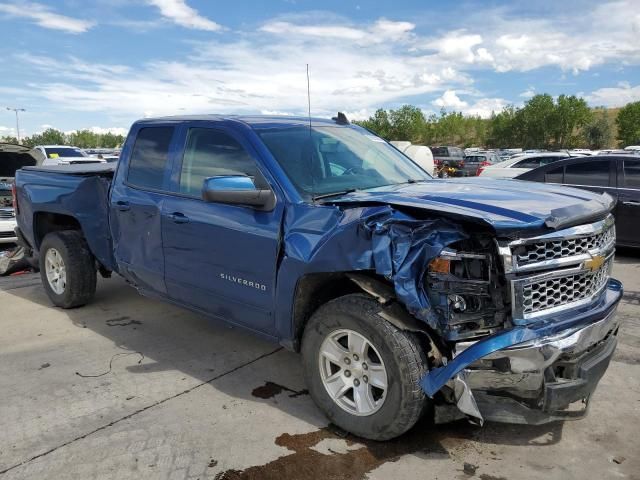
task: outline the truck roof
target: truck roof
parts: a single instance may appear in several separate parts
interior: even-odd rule
[[[301,116],[269,115],[232,115],[210,114],[170,116],[151,118],[147,118],[136,121],[135,124],[152,124],[158,122],[165,122],[169,121],[173,122],[194,121],[233,121],[240,122],[255,128],[266,128],[294,126],[309,126],[309,117]],[[344,126],[331,119],[312,117],[311,122],[312,126]]]

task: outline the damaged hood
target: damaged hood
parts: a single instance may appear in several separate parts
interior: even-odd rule
[[[351,193],[331,201],[330,203],[343,205],[376,203],[400,207],[418,208],[476,219],[487,223],[497,231],[547,228],[555,229],[586,222],[592,219],[605,216],[614,206],[614,200],[607,194],[597,194],[589,191],[525,181],[502,179],[477,178],[443,180],[435,179],[419,183],[396,185]]]

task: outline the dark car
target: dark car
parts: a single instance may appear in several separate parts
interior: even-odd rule
[[[634,155],[612,155],[606,156],[600,155],[593,157],[582,157],[563,160],[534,169],[517,177],[519,179],[539,182],[560,184],[590,190],[596,192],[606,192],[618,201],[613,214],[616,219],[617,245],[624,246],[640,247],[640,156]]]
[[[457,175],[463,175],[464,161],[464,152],[461,148],[452,146],[431,146],[430,149],[434,158],[434,163],[437,169],[443,166],[452,168],[456,170]]]

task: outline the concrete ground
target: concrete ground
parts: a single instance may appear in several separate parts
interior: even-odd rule
[[[549,479],[640,478],[640,450],[637,437],[640,414],[640,254],[623,252],[616,261],[614,276],[624,281],[626,292],[618,312],[625,320],[616,354],[592,401],[589,417],[579,421],[536,427],[489,424],[480,429],[463,422],[433,428],[426,421],[398,440],[384,443],[362,442],[333,430],[305,392],[298,356],[247,334],[168,305],[141,297],[120,279],[100,280],[96,300],[87,307],[68,311],[52,308],[35,274],[0,279],[0,476],[1,480],[33,478],[194,479],[295,478],[372,479],[405,478],[501,480],[544,477]]]

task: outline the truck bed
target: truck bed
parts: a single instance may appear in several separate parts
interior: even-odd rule
[[[77,165],[24,167],[16,172],[16,189],[18,208],[17,217],[23,236],[37,254],[44,234],[53,229],[67,228],[79,225],[92,252],[104,267],[112,271],[115,267],[109,223],[109,192],[116,165],[104,164]]]

